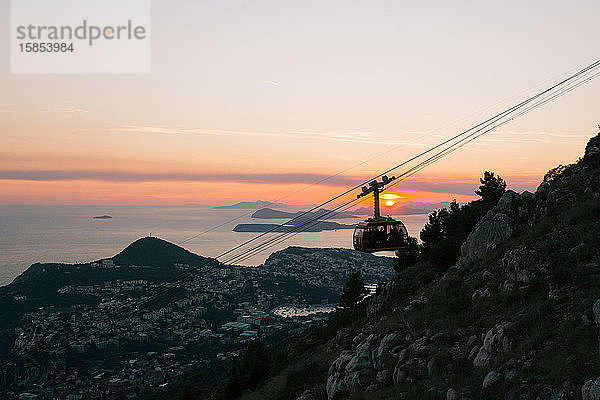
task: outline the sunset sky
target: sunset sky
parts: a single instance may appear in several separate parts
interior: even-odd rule
[[[475,124],[551,84],[600,57],[598,50],[599,1],[328,1],[211,1],[157,0],[152,2],[152,73],[136,75],[22,75],[9,73],[9,34],[1,35],[0,95],[0,204],[225,204],[262,199],[297,204],[313,204],[326,199]],[[428,202],[471,199],[482,171],[492,170],[504,177],[511,188],[534,190],[547,170],[558,164],[573,162],[582,154],[588,138],[597,133],[600,77],[549,104],[502,127],[394,187],[394,192],[409,200]],[[0,24],[9,32],[9,0],[0,0]],[[308,186],[333,174],[325,183]]]

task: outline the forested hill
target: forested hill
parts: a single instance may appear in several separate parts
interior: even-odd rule
[[[180,269],[175,268],[175,264],[186,264],[191,266],[214,265],[217,261],[194,254],[176,245],[154,237],[146,237],[135,241],[111,259],[99,260],[95,262],[82,264],[44,263],[33,264],[10,284],[0,288],[0,328],[5,328],[17,322],[23,314],[44,306],[67,307],[77,303],[96,305],[100,299],[94,296],[60,294],[59,290],[64,287],[87,286],[97,285],[109,281],[146,280],[150,282],[166,282],[183,273]]]
[[[133,242],[122,251],[112,258],[115,264],[122,265],[142,265],[162,267],[171,267],[177,263],[198,266],[213,262],[208,258],[197,255],[177,245],[155,237],[144,237]]]
[[[425,235],[428,243],[411,256],[396,262],[397,272],[374,296],[365,300],[355,309],[337,311],[325,324],[307,334],[270,345],[257,343],[243,356],[220,392],[221,398],[322,400],[327,399],[536,399],[600,399],[600,356],[599,352],[600,310],[600,135],[589,140],[582,159],[572,165],[560,165],[549,172],[535,193],[506,191],[486,210],[480,203],[465,210],[463,205],[445,211],[448,217],[433,219],[442,229],[437,237]],[[458,221],[469,222],[471,213],[484,212],[463,235],[455,225]],[[444,228],[456,229],[450,237],[444,234]],[[460,244],[452,242],[461,236]]]

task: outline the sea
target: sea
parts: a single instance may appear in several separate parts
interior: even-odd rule
[[[208,257],[215,257],[226,251],[259,235],[258,233],[232,232],[233,227],[240,223],[281,223],[285,220],[266,220],[252,219],[251,214],[256,210],[240,209],[221,209],[210,206],[191,205],[181,206],[137,206],[73,205],[0,205],[0,286],[6,285],[35,262],[85,263],[114,256],[134,241],[144,236],[155,236],[179,245],[194,253]],[[287,240],[252,256],[237,264],[255,266],[262,264],[271,253],[291,246],[352,248],[352,229],[333,231],[307,232],[289,236]],[[427,220],[427,215],[393,216],[404,222],[411,235],[417,236]],[[358,223],[359,219],[345,219],[332,221],[348,224]],[[92,219],[93,216],[110,215],[111,219]],[[268,233],[263,239],[277,235]],[[389,252],[381,255],[393,256]]]

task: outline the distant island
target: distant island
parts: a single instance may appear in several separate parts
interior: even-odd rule
[[[112,219],[113,217],[109,215],[103,215],[99,216],[93,216],[92,219]]]
[[[325,209],[321,209],[311,212],[297,211],[299,212],[288,212],[277,210],[270,208],[263,208],[253,213],[251,217],[258,219],[289,219],[290,221],[284,225],[276,224],[246,223],[236,225],[233,229],[234,232],[252,232],[256,233],[273,232],[291,232],[297,229],[300,230],[299,226],[305,224],[310,226],[303,226],[301,231],[306,232],[317,232],[344,229],[354,229],[354,224],[343,224],[336,222],[319,220],[320,218],[325,219],[335,218],[339,219],[346,218],[359,218],[359,216],[351,212],[343,212],[335,213]]]
[[[233,229],[234,232],[248,232],[261,233],[270,231],[275,232],[291,232],[297,229],[303,232],[317,232],[342,229],[353,229],[355,225],[345,224],[341,224],[336,222],[326,221],[319,221],[310,226],[299,228],[295,225],[262,224],[238,224]]]
[[[277,203],[266,201],[259,200],[253,202],[245,201],[237,203],[232,205],[222,206],[215,206],[214,209],[255,209],[269,207],[290,207],[289,205],[282,203]]]
[[[330,219],[335,218],[339,219],[344,218],[359,218],[357,214],[352,212],[332,212],[326,209],[320,209],[316,211],[307,213],[303,211],[299,211],[294,213],[277,210],[269,208],[263,208],[253,213],[251,217],[259,219],[287,219],[296,218],[302,216],[300,219],[308,220],[309,219],[320,218],[326,216]]]

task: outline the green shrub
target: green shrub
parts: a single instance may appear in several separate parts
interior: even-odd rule
[[[408,237],[408,247],[406,250],[396,251],[396,258],[394,258],[394,269],[397,273],[402,271],[409,267],[413,266],[417,263],[419,256],[421,252],[421,247],[418,243],[416,238],[412,237]]]
[[[221,394],[221,398],[226,399],[237,399],[244,391],[256,388],[267,374],[274,361],[274,355],[272,350],[267,348],[261,340],[255,340],[249,344],[243,354],[233,367],[230,377],[224,387]]]

